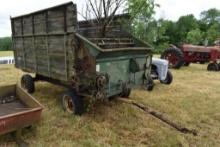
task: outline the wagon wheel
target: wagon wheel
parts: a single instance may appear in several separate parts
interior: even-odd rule
[[[119,95],[124,98],[128,98],[131,92],[131,88],[129,88],[127,84],[123,83],[122,86],[122,93]]]
[[[168,60],[169,62],[169,67],[172,68],[179,69],[184,63],[183,54],[180,49],[172,48],[168,48],[170,49],[167,49],[162,53],[161,58],[164,59]]]
[[[84,104],[83,99],[79,96],[77,94],[74,90],[71,90],[67,91],[67,92],[63,94],[62,101],[62,103],[63,109],[69,113],[78,115],[82,115],[82,114],[84,111]]]
[[[209,63],[207,69],[209,71],[219,71],[219,65],[216,63]]]
[[[74,107],[72,99],[69,95],[64,95],[63,98],[63,104],[66,111],[70,113],[73,113],[74,109]]]
[[[34,93],[35,89],[34,80],[30,75],[26,74],[22,76],[21,81],[21,87],[25,89],[25,91],[26,89],[28,93]]]

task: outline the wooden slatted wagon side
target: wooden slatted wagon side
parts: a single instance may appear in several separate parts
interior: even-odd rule
[[[98,32],[99,26],[90,26],[89,21],[79,22],[77,20],[77,10],[76,5],[71,2],[35,12],[29,14],[11,18],[13,43],[15,58],[15,66],[23,71],[37,74],[34,78],[29,75],[24,75],[21,80],[21,85],[28,90],[29,94],[34,92],[34,82],[40,80],[46,81],[64,86],[69,89],[62,98],[64,109],[71,113],[82,114],[84,110],[83,101],[83,97],[87,97],[95,99],[104,99],[118,95],[129,96],[131,88],[142,85],[152,85],[149,79],[151,78],[150,73],[152,57],[151,51],[152,47],[147,43],[136,38],[122,29],[122,25],[114,25],[118,19],[114,20],[112,24],[108,27],[108,31],[104,36],[100,36]]]

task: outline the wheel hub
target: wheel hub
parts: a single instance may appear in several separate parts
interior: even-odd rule
[[[67,112],[72,113],[74,112],[74,107],[72,99],[70,96],[65,95],[63,98],[64,102],[64,105]]]
[[[169,62],[169,63],[171,66],[176,64],[178,60],[175,54],[171,53],[167,54],[166,58]]]

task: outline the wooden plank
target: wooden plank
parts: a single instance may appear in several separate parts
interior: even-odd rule
[[[12,21],[14,21],[14,35],[22,35],[21,30],[21,23],[20,19],[16,19]]]
[[[25,56],[25,50],[24,41],[24,37],[22,37],[22,41],[23,55],[23,68],[27,67],[26,66],[26,62],[25,59],[26,61]],[[22,16],[20,20],[21,22],[21,35],[23,36],[24,33],[23,32],[24,28],[23,30],[23,18]]]
[[[46,42],[47,56],[47,63],[48,61],[47,66],[48,64],[47,69],[47,70],[49,77],[51,77],[50,68],[50,63],[49,48],[48,35],[46,37]],[[48,18],[49,16],[48,15],[49,11],[44,12],[46,13],[45,16],[46,31],[46,34],[48,34],[49,30]]]
[[[32,39],[33,44],[34,58],[34,62],[35,60],[34,65],[35,69],[34,67],[35,73],[37,70],[37,60],[36,56],[37,58],[36,53],[35,40],[35,35],[34,37],[35,32],[34,23],[34,15],[32,15],[32,36],[33,34]]]
[[[63,33],[65,32],[60,32],[46,33],[37,33],[36,35],[36,31],[34,35],[36,37],[54,36],[63,36],[65,34],[69,35],[70,34],[75,34],[73,32],[69,32]],[[32,35],[22,35],[24,36],[20,35],[16,35],[18,36],[14,36],[14,38],[30,37],[34,36]]]
[[[67,5],[66,8],[66,20],[67,32],[73,32],[76,27],[77,29],[77,9],[76,5],[72,6],[71,5]]]
[[[58,8],[60,9],[56,9],[48,11],[48,33],[53,32],[64,32],[64,17],[63,8]]]
[[[16,65],[17,59],[17,52],[15,46],[15,41],[14,34],[15,36],[14,27],[14,19],[13,21],[10,15],[11,24],[12,34],[12,50],[14,51],[14,55],[15,63]]]
[[[117,100],[118,100],[125,103],[130,104],[140,109],[148,114],[149,114],[156,118],[160,120],[164,123],[177,130],[178,131],[180,131],[181,133],[190,134],[194,134],[192,135],[197,136],[198,132],[194,129],[190,129],[179,124],[170,119],[165,115],[158,111],[153,109],[153,108],[150,107],[137,102],[133,100],[131,100],[124,98],[117,98]]]
[[[36,34],[46,34],[46,26],[45,13],[41,13],[43,14],[38,14],[34,15],[34,22],[35,34],[34,34],[36,37]]]
[[[32,30],[32,17],[30,16],[26,16],[28,17],[24,17],[23,20],[23,35],[29,35],[27,34],[31,35],[33,33]]]
[[[67,45],[67,36],[68,35],[64,34],[64,44],[63,45],[64,49],[65,63],[65,77],[67,82],[68,78],[68,64],[67,66],[68,63],[67,58],[68,54],[67,49],[66,43]],[[64,23],[64,27],[63,30],[64,28],[64,33],[68,32],[67,31],[67,18],[66,20],[67,14],[67,10],[66,12],[67,7],[63,7],[63,13],[64,21],[63,19]]]
[[[74,29],[77,25],[77,13],[76,6],[69,3],[68,5],[63,5],[58,8],[50,9],[46,9],[37,13],[33,13],[20,17],[14,18],[13,20],[17,19],[17,33],[12,34],[15,39],[15,47],[18,52],[16,56],[20,60],[16,63],[26,63],[26,65],[21,68],[26,71],[31,71],[49,77],[60,79],[67,81],[69,73],[69,71],[73,64],[74,54],[71,46],[73,45],[72,40],[74,37]],[[22,53],[26,58],[21,58]],[[22,20],[23,24],[21,24],[21,18]],[[53,71],[50,69],[53,68]],[[58,77],[62,75],[62,77]],[[22,31],[21,26],[23,29]],[[71,63],[71,65],[68,64]]]
[[[33,98],[35,97],[33,97],[25,92],[25,91],[20,88],[21,87],[16,86],[16,90],[17,98],[18,96],[20,100],[21,98],[22,102],[23,102],[28,106],[32,108],[41,108],[41,110],[43,106],[37,101]]]

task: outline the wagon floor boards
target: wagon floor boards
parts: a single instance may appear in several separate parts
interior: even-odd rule
[[[19,100],[15,100],[15,101],[9,103],[1,104],[0,105],[0,117],[2,116],[9,115],[11,114],[20,112],[25,111],[30,108],[31,107],[29,107],[23,103]]]

